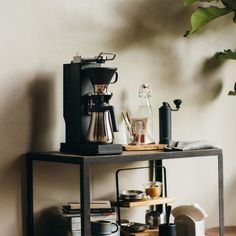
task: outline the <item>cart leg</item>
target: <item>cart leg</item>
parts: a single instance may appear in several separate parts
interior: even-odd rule
[[[161,168],[156,168],[155,171],[155,180],[158,181],[163,182],[163,180],[162,176],[163,172]],[[155,207],[158,212],[162,213],[163,211],[163,205],[156,205]],[[162,160],[156,160],[154,163],[155,166],[162,166]],[[166,188],[165,189],[166,191]]]
[[[33,236],[34,234],[34,227],[33,210],[33,160],[29,157],[27,155],[26,160],[26,169],[27,175],[26,179],[27,183],[26,187],[27,189],[27,199],[26,208],[27,206],[26,212],[27,232],[27,236]]]
[[[90,214],[90,183],[89,166],[84,160],[80,165],[80,187],[81,193],[80,191],[81,210],[81,234],[82,236],[86,236],[91,235],[91,231]]]
[[[224,194],[223,177],[223,155],[222,153],[218,155],[218,182],[219,200],[219,234],[220,236],[224,236]]]

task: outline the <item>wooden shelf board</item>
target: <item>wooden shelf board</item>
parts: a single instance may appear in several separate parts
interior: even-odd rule
[[[128,201],[124,201],[120,202],[120,207],[125,207],[129,208],[143,206],[158,205],[170,203],[174,202],[177,199],[173,197],[160,197],[156,199],[146,199],[142,200]]]

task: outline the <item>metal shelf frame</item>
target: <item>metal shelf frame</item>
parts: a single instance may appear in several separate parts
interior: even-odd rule
[[[26,195],[26,208],[27,236],[34,236],[34,211],[33,180],[34,175],[33,170],[34,161],[40,161],[56,163],[65,163],[78,165],[80,170],[80,190],[81,212],[81,230],[82,236],[91,236],[90,217],[90,167],[97,164],[124,163],[144,161],[149,161],[160,162],[163,160],[167,160],[185,158],[193,158],[210,157],[217,158],[218,168],[217,167],[218,175],[218,195],[219,217],[219,235],[224,236],[224,199],[223,176],[223,154],[222,149],[215,148],[213,149],[207,149],[187,151],[176,151],[172,152],[154,151],[128,151],[124,152],[120,155],[108,155],[90,156],[73,154],[69,154],[58,152],[41,152],[29,153],[25,155],[26,163]]]

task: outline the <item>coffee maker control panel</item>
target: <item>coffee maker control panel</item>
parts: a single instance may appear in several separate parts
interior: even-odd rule
[[[80,53],[76,53],[76,54],[73,58],[72,64],[73,63],[94,63],[92,62],[97,63],[105,63],[106,61],[110,61],[115,59],[116,55],[117,54],[111,53],[102,52],[97,55],[97,56],[89,58],[90,57],[84,58],[83,58],[78,54]]]

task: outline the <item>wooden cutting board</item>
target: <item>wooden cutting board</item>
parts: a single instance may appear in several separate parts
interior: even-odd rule
[[[144,144],[140,145],[123,145],[123,149],[127,151],[137,151],[152,150],[163,150],[166,146],[167,148],[167,144]]]

